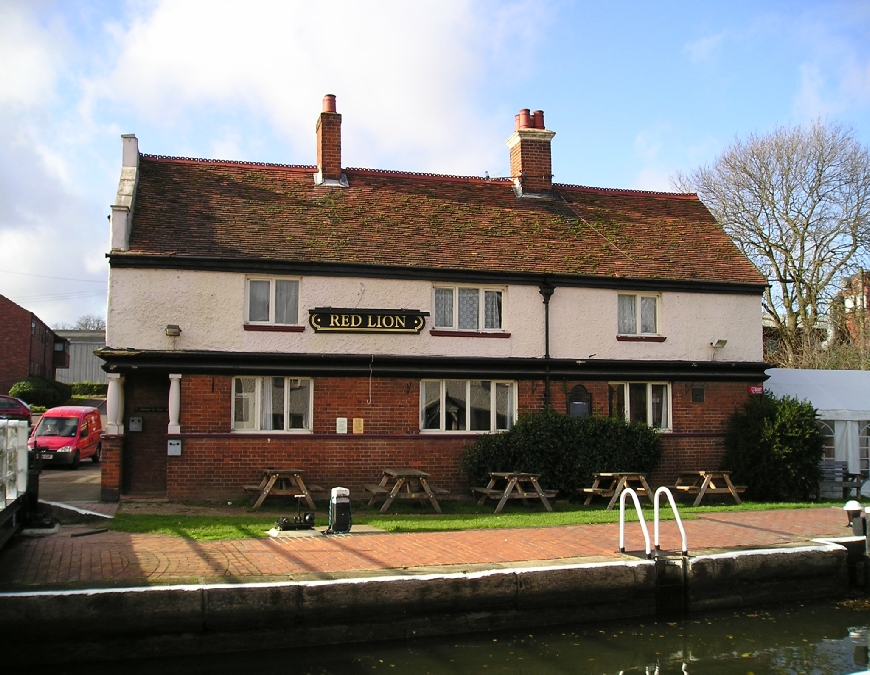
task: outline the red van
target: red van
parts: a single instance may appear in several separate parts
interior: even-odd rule
[[[44,465],[63,465],[76,470],[81,460],[90,458],[94,463],[99,463],[101,456],[101,442],[102,426],[99,412],[95,407],[81,406],[62,406],[47,410],[42,416],[38,424],[34,429],[28,441],[28,447],[34,454],[38,451]]]

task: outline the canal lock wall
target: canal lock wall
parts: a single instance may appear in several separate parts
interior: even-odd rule
[[[410,638],[707,611],[769,603],[836,599],[845,596],[857,577],[849,562],[863,559],[863,537],[860,548],[854,543],[824,541],[808,546],[647,560],[627,559],[615,561],[439,574],[426,574],[241,585],[180,586],[11,593],[0,593],[0,637],[8,665],[141,658],[155,656],[256,650]]]

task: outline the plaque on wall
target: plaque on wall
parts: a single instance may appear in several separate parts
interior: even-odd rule
[[[402,333],[419,334],[425,325],[425,318],[430,313],[417,310],[401,309],[397,310],[381,309],[356,309],[316,308],[309,311],[309,323],[316,332],[357,333]]]

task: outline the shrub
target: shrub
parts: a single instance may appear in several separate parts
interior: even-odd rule
[[[107,394],[107,389],[108,385],[105,383],[81,382],[71,384],[72,394],[78,396],[86,396],[105,397]]]
[[[806,499],[814,493],[821,476],[819,464],[823,454],[823,439],[817,424],[817,412],[810,403],[787,396],[780,399],[767,392],[760,396],[753,396],[745,403],[742,410],[734,413],[729,420],[725,441],[726,450],[721,467],[732,472],[734,481],[747,486],[746,496],[756,500]]]
[[[642,424],[629,424],[622,420],[602,417],[572,418],[552,410],[539,413],[522,415],[510,431],[482,436],[464,450],[461,460],[462,471],[470,485],[485,485],[491,471],[515,471],[541,474],[541,485],[548,489],[557,489],[562,497],[575,498],[583,487],[591,485],[593,472],[626,471],[649,472],[657,465],[661,455],[661,444],[658,432]]]
[[[44,406],[48,408],[60,405],[66,402],[71,397],[71,389],[68,385],[58,382],[52,382],[36,376],[31,376],[13,384],[9,391],[9,395],[19,398],[31,405]]]

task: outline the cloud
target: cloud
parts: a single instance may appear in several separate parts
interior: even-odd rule
[[[685,44],[684,49],[689,55],[690,62],[697,63],[709,60],[721,49],[728,33],[724,31],[717,34],[708,36]]]
[[[477,173],[508,162],[502,143],[512,129],[512,114],[498,124],[477,109],[475,91],[485,77],[509,71],[501,56],[510,50],[522,52],[534,44],[542,15],[532,3],[479,4],[464,0],[410,3],[396,0],[373,3],[340,1],[313,4],[263,0],[245,3],[243,12],[237,2],[209,2],[207,12],[200,1],[159,2],[152,13],[135,19],[127,29],[113,28],[122,51],[111,74],[93,84],[93,96],[151,119],[179,125],[192,106],[216,106],[215,114],[239,111],[265,119],[298,153],[293,163],[313,163],[313,130],[323,94],[336,94],[343,119],[343,158],[345,165]]]
[[[0,106],[6,107],[25,108],[39,104],[52,95],[56,79],[57,60],[51,48],[53,42],[63,39],[57,30],[40,28],[25,9],[23,4],[3,3],[0,7]]]

